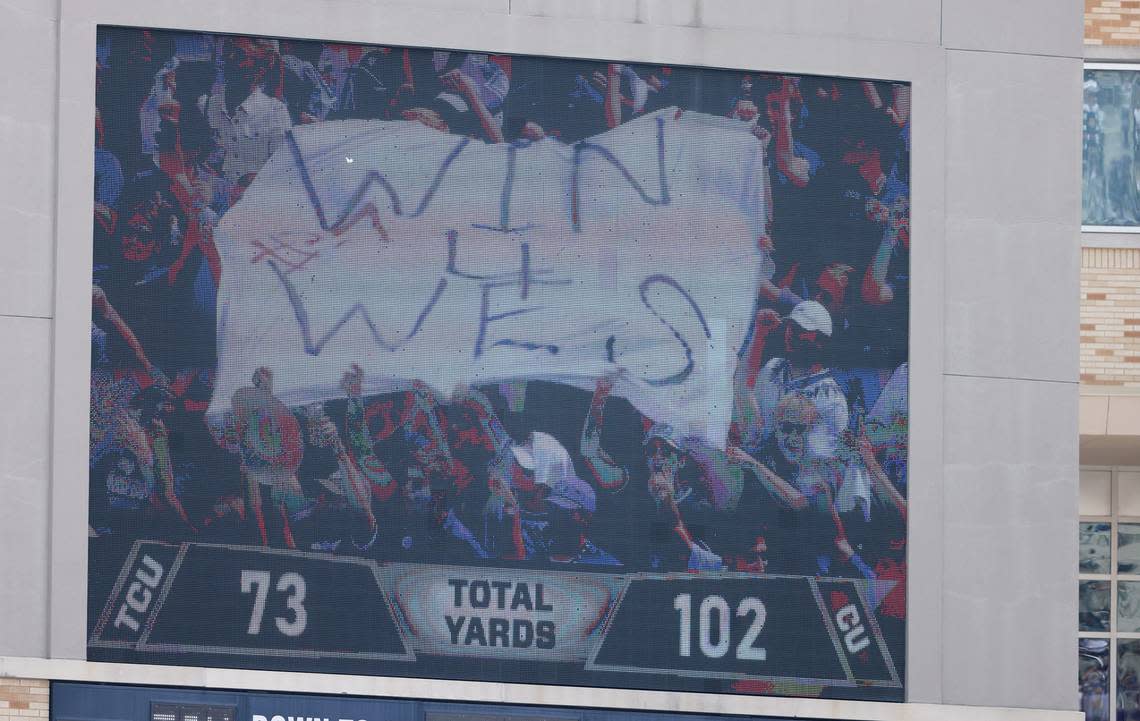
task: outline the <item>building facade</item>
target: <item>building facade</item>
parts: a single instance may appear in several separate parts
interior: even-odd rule
[[[0,11],[11,32],[2,44],[14,70],[0,115],[6,166],[17,169],[0,188],[16,239],[4,245],[0,324],[12,340],[3,383],[1,570],[9,581],[0,591],[0,718],[372,718],[364,713],[417,720],[421,715],[568,718],[654,714],[740,715],[766,718],[1078,718],[1082,692],[1072,630],[1078,451],[1071,428],[1081,413],[1081,511],[1088,523],[1127,523],[1129,514],[1109,505],[1092,512],[1092,488],[1109,489],[1111,503],[1129,477],[1123,457],[1085,459],[1084,449],[1099,442],[1107,448],[1119,434],[1112,413],[1127,388],[1129,269],[1137,263],[1126,247],[1090,248],[1077,246],[1077,122],[1072,100],[1079,82],[1083,52],[1074,2],[1052,2],[1047,13],[1033,4],[1033,32],[1026,32],[1024,5],[972,1],[768,3],[760,12],[752,4],[732,0],[630,0],[629,2],[547,2],[542,0],[432,0],[431,2],[301,0],[239,4],[202,0],[194,5],[166,1],[22,2]],[[244,53],[197,55],[200,48],[188,43],[172,68],[156,65],[123,116],[152,144],[153,165],[139,173],[201,179],[192,168],[167,165],[172,146],[184,155],[190,144],[186,124],[171,146],[169,136],[176,96],[190,76],[173,72],[198,61],[207,72],[203,92],[178,107],[188,115],[197,107],[226,151],[218,178],[246,191],[242,206],[226,198],[231,224],[241,208],[260,207],[265,182],[246,186],[236,160],[256,165],[259,180],[278,169],[299,202],[245,221],[266,228],[309,201],[320,216],[320,232],[339,239],[342,220],[323,217],[321,179],[290,182],[286,156],[260,147],[260,133],[271,133],[276,119],[265,109],[264,126],[240,126],[238,103],[211,93],[211,78],[232,68],[255,67],[272,46],[274,54],[313,38],[329,44],[364,46],[356,56],[344,50],[344,68],[316,59],[313,70],[363,80],[347,71],[362,66],[368,48],[407,49],[403,78],[412,77],[417,51],[435,63],[434,74],[444,86],[423,106],[409,107],[415,122],[463,136],[452,151],[436,135],[423,142],[424,154],[440,153],[442,178],[476,152],[499,152],[511,173],[526,173],[526,151],[540,140],[509,136],[511,115],[495,120],[494,77],[521,78],[527,61],[541,64],[537,57],[600,63],[597,79],[591,72],[569,74],[576,89],[605,109],[606,126],[579,138],[564,129],[573,209],[565,237],[578,231],[591,206],[605,207],[605,196],[576,193],[586,154],[612,175],[623,193],[611,214],[632,229],[649,227],[649,209],[672,204],[675,208],[698,194],[729,194],[734,182],[756,194],[730,215],[740,228],[748,225],[749,213],[778,215],[780,198],[791,192],[778,184],[814,173],[829,163],[849,168],[850,183],[865,181],[872,189],[859,207],[859,222],[883,218],[902,221],[886,245],[893,254],[903,244],[907,260],[874,274],[875,262],[840,272],[835,262],[803,286],[819,291],[825,279],[843,277],[842,287],[858,288],[863,308],[890,306],[902,297],[902,335],[894,334],[893,355],[878,374],[848,373],[842,388],[849,402],[864,383],[883,399],[902,367],[901,456],[904,478],[901,574],[893,577],[885,565],[863,564],[858,552],[839,551],[856,571],[832,573],[824,559],[816,570],[753,577],[744,564],[730,568],[713,532],[683,534],[686,560],[677,569],[650,553],[645,569],[598,585],[619,598],[581,633],[591,644],[600,635],[626,633],[632,640],[607,660],[605,644],[578,648],[589,667],[639,681],[584,681],[562,667],[550,670],[530,656],[495,665],[488,656],[457,656],[442,671],[390,671],[409,655],[433,655],[417,644],[418,612],[454,592],[455,607],[492,605],[492,590],[512,588],[511,633],[530,620],[521,610],[551,611],[552,578],[575,579],[563,597],[578,608],[593,608],[576,571],[541,577],[526,564],[501,564],[518,576],[506,579],[458,576],[454,569],[433,579],[435,591],[406,595],[388,557],[328,565],[335,542],[369,548],[376,520],[339,538],[317,538],[300,550],[289,533],[299,509],[245,500],[242,510],[251,514],[280,512],[284,527],[272,518],[261,526],[262,543],[213,544],[183,539],[136,536],[125,556],[104,568],[99,544],[117,540],[115,511],[140,509],[109,503],[110,511],[98,517],[92,503],[104,486],[88,480],[97,472],[92,441],[99,405],[92,406],[94,326],[118,329],[115,288],[161,290],[145,273],[137,279],[114,274],[104,291],[98,254],[101,211],[116,204],[96,200],[95,251],[92,253],[91,188],[106,180],[106,165],[90,160],[107,139],[94,137],[111,124],[100,98],[123,77],[92,69],[115,67],[115,61],[154,63],[146,52],[123,60],[105,34],[168,30],[237,37],[223,43]],[[663,87],[684,88],[683,78],[723,69],[747,76],[747,87],[777,79],[787,96],[807,86],[821,102],[844,92],[893,121],[905,162],[890,164],[881,149],[868,149],[859,133],[825,131],[816,146],[836,145],[835,155],[813,164],[774,123],[749,130],[764,146],[739,145],[745,126],[729,124],[763,112],[743,96],[723,112],[698,103],[708,94],[691,88],[694,105],[648,109]],[[684,290],[701,285],[699,258],[717,257],[696,240],[669,267],[677,277],[695,273],[691,285],[649,270],[650,286],[640,285],[641,301],[679,340],[690,363],[724,364],[723,341],[741,353],[747,349],[729,311],[705,320],[699,307],[721,301],[711,292],[709,298]],[[744,672],[727,661],[696,667],[667,665],[665,655],[759,662],[765,619],[784,639],[782,649],[807,646],[815,632],[841,691],[821,691],[819,669]],[[695,161],[666,164],[675,138],[689,132],[685,124],[725,133],[718,169],[734,168],[741,158],[757,156],[761,181],[741,180],[739,173],[703,174]],[[785,328],[793,321],[809,336],[839,329],[839,310],[822,310],[828,299],[791,283],[766,285]],[[217,244],[223,253],[213,285],[234,292],[250,287],[223,275],[236,267],[223,237],[233,226],[221,221],[213,239],[196,238],[205,217],[161,216],[161,227],[172,246]],[[846,464],[864,469],[864,477],[844,472],[834,479],[835,513],[871,514],[872,495],[890,495],[870,471],[878,463],[853,457]],[[197,626],[201,633],[227,625],[226,638],[257,636],[263,627],[284,637],[264,646],[228,646],[195,633],[172,640],[163,624],[173,608],[206,609]],[[397,182],[388,182],[390,205],[362,217],[387,242],[387,222],[395,230],[404,215],[431,218],[430,193],[448,193],[446,180],[426,181],[420,208],[400,210]],[[690,344],[681,324],[662,318],[653,284],[679,289],[697,311],[707,342]],[[332,584],[311,580],[334,566],[373,576],[381,593],[366,604],[338,601]],[[306,145],[304,130],[291,130],[296,159],[325,154],[337,161],[335,173],[356,173],[376,146]],[[530,224],[511,225],[511,193],[537,193],[542,174],[490,198],[456,193],[457,203],[494,207],[501,222],[480,232],[531,232]],[[553,488],[554,505],[583,517],[600,510],[607,479],[600,472],[593,491],[580,480]],[[304,632],[306,619],[352,617],[362,607],[356,634],[345,632],[324,648],[287,646]],[[619,609],[641,589],[653,584],[691,584],[657,612],[629,620]],[[316,411],[292,421],[306,446],[323,446],[335,470],[342,449]],[[718,434],[698,421],[725,415],[714,400],[672,404],[667,415],[674,425],[692,421],[702,439]],[[504,281],[464,262],[462,237],[440,232],[448,274],[468,280]],[[120,222],[137,223],[130,234],[114,235],[128,260],[137,260],[155,223],[145,212],[117,215]],[[1085,409],[1101,401],[1083,394],[1078,411],[1078,381],[1104,383],[1105,438],[1088,438]],[[284,556],[324,570],[297,571],[251,565],[265,561],[269,535],[281,533],[289,550]],[[876,402],[860,395],[833,430],[857,435],[875,418]],[[287,92],[274,90],[264,75],[243,104],[246,115],[283,103]],[[365,652],[356,645],[393,619],[405,647]],[[351,469],[363,467],[346,462],[326,490],[342,499],[337,512],[353,515]],[[186,484],[168,472],[169,491],[148,493],[133,500],[165,504],[163,512],[177,513]],[[164,334],[192,325],[189,315],[145,339],[146,316],[124,315],[153,356]],[[154,362],[166,382],[187,392],[172,399],[185,406],[211,399],[192,397],[195,379]],[[659,390],[617,386],[644,420],[660,420],[649,411]],[[696,457],[689,435],[682,440],[645,425],[645,447],[685,449]],[[522,469],[534,471],[539,455],[535,433],[527,441],[511,440],[513,458]],[[770,251],[779,234],[749,230],[745,257],[750,264]],[[219,309],[218,339],[236,327],[240,294],[208,308]],[[727,263],[715,276],[726,295],[756,275]],[[237,352],[208,381],[224,387],[230,367],[242,389],[249,376]],[[227,347],[258,333],[267,348],[273,336],[253,313],[240,322],[250,323],[248,333],[226,338]],[[192,181],[144,196],[157,206],[182,204],[181,194]],[[648,235],[657,244],[677,228],[695,229],[694,238],[706,240],[709,226],[685,225],[687,217]],[[1083,338],[1098,339],[1077,370],[1077,337],[1056,330],[1080,325]],[[158,442],[147,428],[152,457],[180,453],[176,435]],[[117,462],[118,502],[129,503],[131,466]],[[891,631],[880,608],[892,592],[904,621]],[[770,600],[799,582],[807,602],[782,605]],[[710,565],[726,573],[715,591],[698,587]],[[303,291],[288,294],[298,326],[306,327]],[[529,283],[531,249],[540,260],[540,246],[523,244],[520,277]],[[732,507],[733,492],[710,489],[706,505]],[[604,347],[610,364],[628,347],[616,332]],[[509,312],[489,316],[486,287],[476,349],[489,320],[508,319]],[[621,552],[591,547],[588,558],[627,562]],[[511,384],[500,384],[503,415],[515,409]],[[440,290],[408,334],[435,332],[422,322],[440,297]],[[648,175],[623,154],[645,147]],[[180,597],[181,579],[200,580],[197,597]],[[1089,633],[1094,640],[1109,639],[1113,655],[1122,647],[1111,630]],[[728,255],[736,225],[716,226]],[[234,579],[211,585],[204,569],[222,569]],[[860,612],[867,617],[876,646],[861,640]],[[803,99],[796,118],[789,110],[783,122],[809,125]],[[789,422],[788,436],[803,436],[813,421]],[[892,182],[905,186],[904,204],[885,194]],[[394,539],[407,552],[419,542],[415,532]],[[1078,322],[1075,295],[1079,267],[1084,297]],[[304,347],[315,358],[335,334]],[[241,462],[254,490],[265,484],[252,475],[248,456]],[[261,247],[282,264],[285,246]],[[588,258],[593,268],[612,268],[614,260]],[[857,666],[888,659],[881,673]],[[584,417],[590,390],[576,389]],[[463,84],[478,72],[486,81],[476,88]],[[205,284],[213,268],[208,261],[197,272]],[[549,343],[525,350],[558,355]],[[309,252],[326,238],[288,249]],[[467,644],[479,643],[481,633],[466,629]],[[321,99],[313,95],[305,113],[318,111]],[[270,710],[274,699],[298,711]],[[92,134],[91,116],[97,109],[104,113]],[[556,282],[536,274],[535,289]],[[680,613],[682,639],[670,636]],[[295,127],[309,123],[280,117],[280,124]],[[464,51],[472,65],[446,57]],[[1082,580],[1113,583],[1114,574]],[[895,659],[890,638],[906,649]],[[427,482],[424,495],[445,492]],[[839,196],[849,199],[851,186],[840,185]],[[746,589],[730,597],[730,581]],[[495,61],[472,60],[471,55],[500,57]],[[778,539],[774,531],[750,539]],[[467,118],[468,134],[454,130]],[[255,370],[253,386],[267,383]]]
[[[1111,108],[1135,108],[1129,85],[1140,51],[1134,4],[1089,1],[1085,8],[1084,188],[1081,278],[1081,393],[1080,410],[1081,466],[1081,675],[1083,707],[1091,718],[1125,717],[1136,705],[1136,693],[1129,671],[1135,639],[1129,619],[1134,582],[1128,560],[1128,540],[1134,508],[1131,499],[1140,457],[1137,418],[1140,400],[1135,345],[1137,279],[1133,272],[1138,256],[1136,228],[1120,201],[1129,202],[1119,193],[1131,175],[1123,156],[1131,133],[1131,110],[1119,111]]]

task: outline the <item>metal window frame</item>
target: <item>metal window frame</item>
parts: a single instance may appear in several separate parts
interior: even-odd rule
[[[1125,71],[1140,72],[1140,58],[1135,61],[1110,61],[1084,62],[1083,71],[1092,70]],[[1081,229],[1082,233],[1127,234],[1140,234],[1140,223],[1133,225],[1117,226],[1113,225],[1090,225],[1082,224]],[[1105,242],[1107,247],[1119,247],[1140,248],[1140,237],[1133,241],[1126,240],[1122,242],[1115,240]]]

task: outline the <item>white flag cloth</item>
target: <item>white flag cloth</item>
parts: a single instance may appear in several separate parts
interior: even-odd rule
[[[614,390],[655,420],[722,446],[731,412],[731,377],[749,324],[761,270],[772,266],[756,243],[768,227],[768,176],[762,144],[738,121],[666,108],[571,147],[549,138],[536,143],[487,145],[410,122],[347,121],[298,126],[219,225],[214,235],[223,263],[218,305],[218,371],[210,415],[222,414],[259,365],[273,369],[275,394],[291,407],[342,396],[338,380],[354,362],[365,370],[365,393],[389,392],[418,378],[446,396],[457,385],[516,379],[555,380],[590,389],[598,377],[619,367],[629,371]]]

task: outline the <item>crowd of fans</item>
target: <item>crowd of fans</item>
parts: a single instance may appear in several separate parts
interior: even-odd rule
[[[100,32],[97,74],[92,352],[91,534],[95,550],[141,538],[256,544],[400,560],[593,567],[637,571],[729,571],[902,580],[905,574],[909,267],[909,87],[880,82],[185,34],[110,28]],[[551,382],[522,381],[456,389],[446,397],[420,383],[379,397],[362,394],[363,367],[344,368],[341,400],[290,409],[275,396],[272,358],[235,395],[226,417],[206,419],[216,364],[216,295],[221,269],[212,230],[295,125],[350,119],[412,121],[488,143],[576,142],[666,106],[734,118],[768,145],[772,194],[771,232],[759,240],[775,269],[759,288],[753,324],[736,373],[734,417],[726,449],[715,448],[643,416],[611,392],[621,372],[598,379],[594,394]],[[901,620],[906,610],[901,583],[884,603],[884,614]]]

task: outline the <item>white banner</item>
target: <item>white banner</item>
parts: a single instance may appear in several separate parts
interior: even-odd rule
[[[340,397],[340,375],[354,363],[364,368],[366,393],[385,392],[421,379],[446,396],[457,385],[516,379],[554,379],[590,389],[598,377],[619,367],[629,371],[615,389],[645,414],[721,445],[731,412],[731,375],[750,320],[761,268],[770,265],[757,245],[768,220],[768,179],[763,146],[742,122],[670,109],[642,117],[573,147],[549,138],[537,143],[488,145],[408,122],[350,121],[298,127],[215,230],[223,262],[218,321],[219,370],[210,414],[220,413],[261,364],[274,370],[274,393],[290,406]]]

